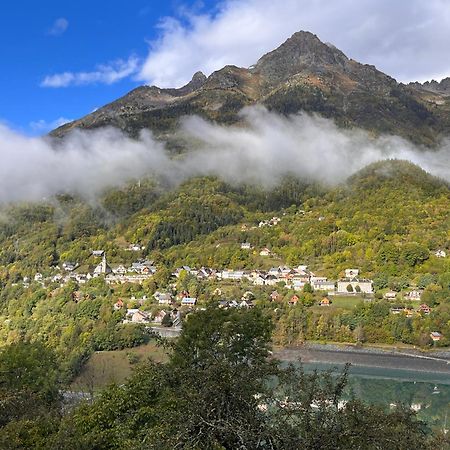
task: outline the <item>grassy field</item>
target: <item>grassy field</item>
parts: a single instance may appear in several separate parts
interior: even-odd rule
[[[363,298],[356,296],[328,296],[331,302],[332,302],[330,306],[324,306],[316,305],[311,308],[315,311],[322,311],[324,314],[327,311],[331,312],[332,310],[337,308],[341,309],[352,310],[358,305],[364,302]]]
[[[330,299],[332,303],[331,307],[347,309],[353,309],[359,304],[363,303],[364,300],[360,297],[354,296],[332,296],[328,298]]]
[[[112,383],[122,383],[132,372],[133,366],[149,357],[156,361],[163,361],[167,358],[164,350],[152,343],[140,347],[115,351],[111,351],[95,352],[88,361],[79,376],[72,382],[71,389],[75,391],[91,392],[99,390]]]

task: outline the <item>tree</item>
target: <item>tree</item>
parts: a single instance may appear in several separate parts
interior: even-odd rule
[[[381,407],[367,406],[358,400],[342,401],[347,375],[347,368],[335,378],[332,374],[305,373],[301,366],[282,367],[276,361],[268,359],[272,326],[267,316],[257,309],[245,311],[211,309],[190,315],[178,341],[172,344],[168,364],[157,364],[150,361],[142,364],[123,386],[110,386],[91,404],[84,404],[63,420],[58,433],[51,441],[51,449],[63,448],[68,450],[109,449],[155,449],[215,450],[252,449],[270,450],[303,449],[346,450],[388,448],[393,450],[445,448],[445,443],[440,447],[430,438],[429,431],[409,408],[398,408],[387,413]]]
[[[353,286],[350,284],[348,284],[346,288],[347,292],[351,293],[354,292]]]

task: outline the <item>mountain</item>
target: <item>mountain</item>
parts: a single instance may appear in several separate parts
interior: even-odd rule
[[[153,86],[141,86],[115,101],[80,119],[62,126],[50,134],[56,137],[62,137],[75,128],[90,129],[106,126],[116,126],[134,138],[144,128],[150,128],[158,138],[166,140],[175,147],[184,146],[174,135],[179,119],[186,115],[195,114],[222,124],[232,124],[240,121],[239,111],[245,106],[259,104],[282,114],[290,114],[305,111],[332,118],[342,127],[361,127],[376,134],[383,133],[397,134],[418,143],[432,145],[440,135],[450,131],[450,113],[447,100],[438,101],[431,95],[424,95],[424,86],[413,84],[406,86],[378,70],[374,66],[358,63],[330,44],[325,44],[314,34],[300,30],[275,50],[261,57],[255,65],[249,68],[241,68],[229,65],[213,73],[208,77],[198,71],[189,83],[180,89],[163,89]]]
[[[447,77],[438,82],[434,80],[421,83],[415,82],[408,85],[418,90],[425,92],[429,92],[440,95],[444,97],[450,97],[450,77]]]

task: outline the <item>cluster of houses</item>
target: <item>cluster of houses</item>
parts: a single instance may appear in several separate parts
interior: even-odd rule
[[[358,293],[373,294],[373,284],[372,280],[359,277],[359,269],[345,269],[345,277],[337,281],[329,280],[325,277],[317,276],[309,270],[307,265],[302,265],[293,268],[286,266],[273,267],[267,271],[259,270],[219,270],[203,267],[197,270],[186,266],[182,266],[174,271],[173,275],[178,278],[183,271],[197,277],[199,280],[218,280],[241,281],[247,281],[256,286],[274,286],[281,282],[285,283],[286,287],[296,290],[302,290],[306,284],[310,284],[314,291],[326,291],[328,295],[341,294]]]
[[[266,227],[271,227],[276,226],[281,222],[281,218],[275,216],[270,219],[259,222],[258,226],[259,228]]]
[[[430,314],[432,310],[429,306],[425,304],[421,304],[417,309],[411,308],[413,307],[399,306],[393,306],[390,310],[392,314],[402,314],[402,313],[406,315],[406,317],[412,317],[415,315],[428,315]]]
[[[156,273],[157,269],[153,261],[143,259],[139,259],[128,266],[121,264],[111,265],[107,262],[106,253],[102,250],[93,250],[92,256],[102,259],[93,270],[86,273],[78,272],[79,264],[67,261],[62,264],[60,268],[60,272],[50,277],[44,278],[41,273],[36,273],[33,280],[43,285],[47,282],[56,282],[62,284],[72,281],[83,284],[93,278],[104,276],[106,283],[110,284],[119,283],[141,283]],[[24,285],[28,285],[30,281],[28,277],[23,278]]]
[[[418,289],[414,289],[404,294],[404,299],[410,301],[420,301],[422,296],[423,290]],[[398,295],[398,293],[394,291],[387,291],[383,296],[384,299],[389,300],[396,300]]]

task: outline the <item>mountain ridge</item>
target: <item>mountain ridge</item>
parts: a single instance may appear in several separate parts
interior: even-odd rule
[[[376,134],[397,134],[414,142],[431,146],[444,134],[450,132],[450,103],[442,96],[442,92],[431,92],[421,85],[404,85],[370,65],[360,63],[349,58],[340,50],[330,44],[325,44],[315,35],[309,32],[301,31],[294,34],[277,48],[259,58],[255,65],[247,69],[228,65],[206,77],[203,73],[197,72],[186,86],[177,89],[152,86],[141,86],[90,114],[54,130],[49,134],[54,137],[63,137],[75,128],[90,129],[113,125],[133,137],[137,137],[142,129],[150,128],[157,138],[174,143],[177,139],[173,135],[182,116],[195,114],[219,123],[228,124],[241,122],[239,112],[243,107],[259,104],[281,114],[293,114],[303,111],[315,113],[334,120],[342,127],[360,127]]]

